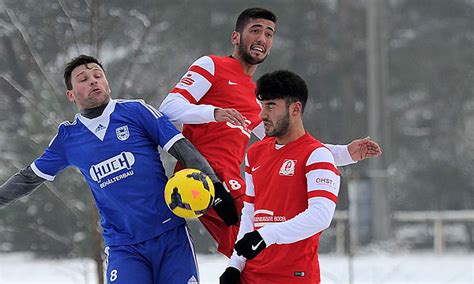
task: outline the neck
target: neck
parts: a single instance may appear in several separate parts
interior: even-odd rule
[[[276,136],[276,140],[277,144],[284,145],[296,140],[305,135],[305,130],[303,125],[302,122],[296,125],[292,126],[290,126],[288,131],[284,135],[277,137]]]
[[[230,56],[238,60],[242,66],[245,74],[249,76],[253,76],[258,65],[257,63],[256,65],[245,62],[239,55],[237,51],[238,50],[234,50],[233,54]]]
[[[81,115],[89,119],[92,119],[100,116],[103,112],[108,104],[108,101],[103,104],[96,107],[84,109],[80,111]]]

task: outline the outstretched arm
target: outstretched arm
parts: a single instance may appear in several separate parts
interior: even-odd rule
[[[0,187],[0,207],[5,206],[31,193],[42,184],[45,180],[34,173],[29,165],[11,177]]]
[[[374,141],[369,137],[358,139],[354,140],[346,145],[340,145],[324,144],[331,152],[333,155],[335,160],[336,166],[342,166],[349,165],[368,158],[374,158],[380,156],[382,153],[381,147]]]

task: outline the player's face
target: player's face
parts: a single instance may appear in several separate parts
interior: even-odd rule
[[[281,137],[287,134],[290,124],[289,106],[287,106],[285,99],[276,99],[274,100],[268,100],[262,101],[262,109],[260,113],[260,116],[264,124],[265,134],[270,137]]]
[[[234,42],[238,48],[238,56],[248,64],[256,65],[262,63],[268,55],[272,47],[275,30],[275,23],[269,20],[263,19],[252,19],[245,27],[240,35],[236,32]]]
[[[72,71],[71,76],[72,90],[68,90],[66,94],[70,102],[75,102],[79,110],[93,108],[107,103],[110,99],[110,90],[108,82],[105,76],[104,72],[100,66],[94,63],[92,63],[85,65],[81,65],[77,67]]]

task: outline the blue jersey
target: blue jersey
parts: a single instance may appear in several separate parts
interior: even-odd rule
[[[161,146],[166,152],[178,140],[183,138],[182,134],[168,121],[167,117],[142,101],[132,100],[111,100],[100,117],[88,119],[78,114],[73,122],[65,122],[59,126],[58,134],[54,137],[42,156],[34,161],[31,166],[33,170],[38,176],[52,181],[57,173],[69,166],[76,166],[84,176],[92,191],[100,214],[104,240],[107,246],[134,244],[150,239],[186,222],[169,211],[165,203],[163,191],[167,180],[157,147]]]

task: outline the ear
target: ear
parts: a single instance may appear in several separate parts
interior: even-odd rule
[[[301,115],[302,113],[303,107],[301,102],[299,101],[295,101],[297,102],[293,102],[290,107],[291,113],[291,114],[296,115]]]
[[[236,31],[233,31],[231,37],[231,42],[234,46],[240,44],[240,33]]]
[[[66,96],[69,101],[71,102],[75,102],[75,99],[74,94],[72,90],[67,90],[66,92]]]

